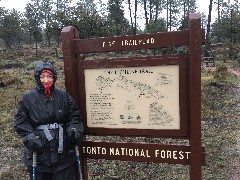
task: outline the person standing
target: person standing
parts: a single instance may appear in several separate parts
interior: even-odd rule
[[[34,75],[36,83],[36,87],[24,94],[19,102],[17,111],[13,121],[13,125],[17,133],[21,138],[25,147],[23,151],[23,163],[26,165],[32,179],[33,174],[32,173],[33,153],[36,153],[37,157],[37,164],[35,176],[37,180],[75,180],[75,168],[74,164],[76,160],[75,149],[75,145],[79,145],[81,143],[84,129],[83,124],[82,117],[76,104],[72,96],[68,93],[55,87],[55,83],[57,79],[57,73],[52,63],[48,62],[42,62],[37,64],[34,71]]]

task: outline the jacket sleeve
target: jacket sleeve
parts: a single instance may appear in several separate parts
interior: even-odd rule
[[[20,101],[19,100],[18,108],[13,121],[13,125],[17,133],[21,138],[25,146],[29,149],[36,151],[42,147],[42,143],[38,136],[35,136],[34,131],[34,129],[31,123],[29,113],[28,106],[26,102],[26,95],[23,95]]]
[[[71,137],[74,132],[75,135],[76,145],[81,143],[84,130],[82,117],[78,108],[72,96],[67,93],[68,103],[67,118],[67,122],[66,124],[68,137]]]

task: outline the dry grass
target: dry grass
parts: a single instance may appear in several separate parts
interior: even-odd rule
[[[237,180],[240,176],[239,168],[240,156],[240,145],[239,138],[240,126],[239,118],[240,113],[239,109],[240,99],[239,100],[240,91],[239,80],[230,74],[222,74],[227,77],[223,80],[219,78],[221,73],[216,74],[212,72],[203,71],[202,88],[202,140],[206,147],[206,165],[202,169],[203,180]],[[9,65],[10,69],[4,69],[5,65],[15,60],[7,58],[15,58],[5,54],[1,54],[2,58],[0,62],[1,66],[0,77],[0,82],[3,82],[5,87],[0,88],[0,116],[0,180],[27,180],[29,177],[24,166],[20,161],[22,144],[12,127],[12,120],[17,107],[17,103],[22,94],[35,85],[32,74],[34,72],[25,68],[34,61],[41,60],[44,56],[43,54],[37,57],[30,53],[24,52],[21,57],[21,66],[13,66]],[[89,160],[88,166],[89,170],[89,179],[153,179],[157,180],[161,179],[165,180],[169,179],[184,180],[189,179],[189,167],[181,165],[174,165],[150,163],[142,163],[100,160]],[[55,59],[51,57],[57,67],[58,75],[57,87],[64,88],[63,62]],[[184,143],[179,140],[146,138],[128,138],[127,141],[141,141],[146,143],[152,141],[161,141],[165,143]],[[120,137],[105,137],[100,139],[115,141]],[[123,141],[127,139],[120,139]]]

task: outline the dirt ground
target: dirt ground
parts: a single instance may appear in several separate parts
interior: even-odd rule
[[[235,131],[236,131],[236,139],[237,139],[235,143],[234,150],[226,144],[225,144],[221,150],[222,150],[225,152],[225,156],[228,157],[227,159],[228,166],[230,167],[228,171],[229,175],[229,180],[240,180],[240,156],[239,158],[240,152],[240,120],[238,115],[238,119],[233,120],[237,122],[232,125],[237,127]],[[228,72],[234,75],[240,79],[240,70],[233,67],[228,66],[227,69]],[[240,95],[240,84],[238,84],[234,89],[234,96],[237,98],[235,99],[239,99]],[[217,71],[217,68],[219,67],[209,67],[203,66],[202,69],[204,69],[206,71],[213,72]],[[240,112],[240,104],[237,104],[237,106],[236,111]],[[229,124],[233,122],[231,121],[230,121]]]
[[[34,86],[34,81],[32,77],[32,70],[21,72],[34,61],[28,57],[26,52],[23,57],[28,60],[19,67],[20,61],[16,64],[18,65],[5,68],[0,67],[0,83],[4,82],[5,86],[0,87],[0,137],[0,180],[26,180],[30,178],[24,166],[21,162],[22,144],[12,127],[12,119],[16,110],[17,103],[22,94],[28,90],[29,88]],[[240,120],[238,115],[238,118],[234,117],[225,118],[220,122],[213,118],[205,119],[202,121],[203,125],[203,140],[206,145],[207,152],[208,154],[208,149],[212,148],[211,152],[206,156],[207,165],[203,169],[203,180],[240,180]],[[181,176],[173,173],[180,172],[186,172],[189,170],[184,167],[176,168],[171,166],[172,170],[169,170],[164,166],[157,164],[144,164],[124,163],[104,161],[89,161],[89,171],[90,179],[116,179],[117,176],[113,176],[109,178],[111,176],[103,176],[111,170],[118,174],[122,174],[122,178],[118,178],[119,180],[136,179],[149,179],[149,178],[157,180],[161,179],[164,180],[185,180],[187,179],[185,175]],[[56,62],[57,68],[59,75],[57,87],[64,88],[64,81],[63,64],[62,59]],[[237,101],[240,98],[240,83],[233,90],[231,95],[236,97]],[[240,104],[234,104],[234,108],[230,107],[223,107],[221,108],[231,110],[231,108],[240,112]],[[240,78],[240,71],[229,68],[227,70]],[[207,71],[216,71],[216,67],[202,67]],[[232,132],[234,135],[234,140],[227,138]],[[220,88],[214,86],[210,88]],[[5,59],[10,57],[4,57]]]

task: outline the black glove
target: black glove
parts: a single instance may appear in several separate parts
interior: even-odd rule
[[[82,133],[81,135],[80,131],[76,131],[75,134],[75,142],[76,140],[75,144],[77,145],[80,145],[82,141]]]
[[[25,144],[27,144],[27,148],[32,151],[34,152],[39,151],[42,147],[43,149],[43,144],[39,136],[37,136],[33,133],[32,133],[28,135],[26,139],[25,139],[27,143]]]
[[[69,133],[69,142],[71,146],[80,145],[80,144],[82,141],[82,133],[81,135],[80,131],[76,131],[75,127],[74,129],[73,127]]]
[[[69,133],[69,139],[70,147],[74,147],[76,143],[75,134],[75,129],[72,129]]]
[[[67,128],[68,138],[69,136],[69,141],[70,145],[79,145],[82,141],[82,139],[81,126],[77,124],[72,124]]]

